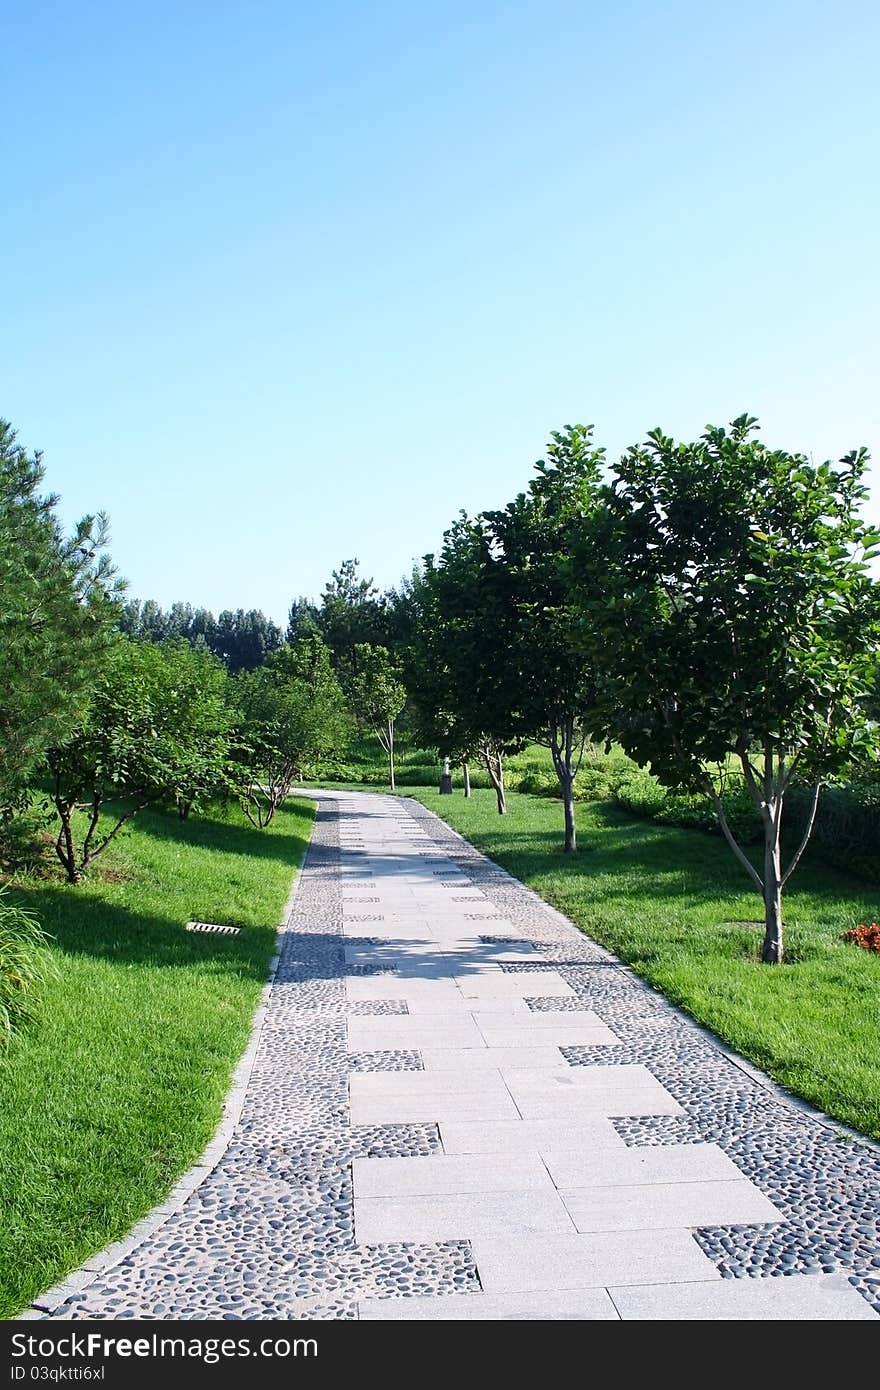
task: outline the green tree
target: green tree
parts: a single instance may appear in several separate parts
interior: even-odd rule
[[[64,536],[55,515],[56,497],[40,494],[44,474],[40,453],[28,454],[7,422],[0,420],[0,809],[16,801],[27,778],[40,763],[49,744],[62,738],[77,722],[104,661],[118,615],[118,603],[121,587],[106,553],[107,521],[102,514],[83,518],[68,538]]]
[[[280,628],[259,610],[239,611],[225,610],[219,614],[215,630],[208,641],[211,650],[223,661],[230,673],[234,674],[243,670],[253,670],[264,663],[271,654],[282,645],[282,633]]]
[[[395,723],[405,704],[407,693],[397,665],[386,647],[360,643],[354,649],[355,671],[348,684],[348,690],[350,705],[357,718],[372,729],[388,759],[390,788],[395,791],[394,743]]]
[[[127,822],[151,804],[175,798],[183,808],[226,784],[229,774],[229,715],[213,659],[182,643],[174,647],[133,642],[120,636],[108,654],[81,724],[69,738],[49,750],[48,763],[53,779],[52,797],[60,822],[55,848],[70,883],[77,883]],[[104,809],[112,811],[108,823],[100,820]]]
[[[426,555],[420,579],[410,587],[411,633],[407,655],[407,688],[412,692],[420,738],[424,743],[465,764],[470,758],[480,758],[494,788],[499,815],[506,812],[504,766],[506,755],[522,746],[511,708],[517,686],[517,671],[513,650],[515,612],[502,583],[503,571],[494,563],[489,535],[482,520],[472,520],[463,512],[445,533],[439,556]]]
[[[189,603],[175,602],[167,612],[153,600],[131,600],[122,605],[119,622],[120,631],[135,640],[157,642],[164,642],[184,640],[194,646],[213,651],[217,645],[217,624],[212,612],[203,608],[195,608]]]
[[[358,559],[345,560],[325,586],[317,616],[318,627],[324,640],[329,647],[334,668],[344,686],[356,670],[356,647],[361,644],[371,645],[380,641],[383,634],[383,602],[372,580],[360,576]]]
[[[486,512],[482,518],[488,541],[487,562],[495,571],[494,587],[506,612],[503,629],[509,649],[505,661],[492,661],[492,673],[503,683],[498,697],[507,710],[506,721],[509,732],[548,746],[559,782],[564,816],[564,852],[571,853],[577,849],[574,794],[575,781],[595,717],[596,693],[592,667],[577,640],[581,618],[569,556],[574,539],[592,528],[601,508],[600,476],[605,452],[593,446],[591,426],[576,425],[552,434],[545,461],[539,461],[528,489],[501,511]]]
[[[296,779],[303,776],[316,761],[342,749],[347,742],[348,722],[343,694],[330,662],[330,652],[320,637],[313,633],[302,637],[295,645],[279,648],[263,666],[251,672],[243,672],[234,680],[233,687],[239,720],[240,761],[244,768],[242,805],[254,825],[267,826],[286,799]]]
[[[288,611],[288,619],[285,640],[288,645],[295,645],[300,638],[319,631],[318,622],[318,610],[315,604],[302,595],[292,601]]]
[[[875,553],[879,536],[860,519],[868,454],[862,449],[845,456],[838,467],[765,446],[755,435],[756,420],[741,415],[728,430],[711,426],[696,443],[677,443],[657,430],[623,456],[610,494],[606,540],[588,532],[578,560],[585,579],[583,641],[602,674],[604,731],[669,786],[700,788],[710,797],[729,845],[764,900],[763,961],[777,964],[783,960],[782,892],[809,840],[821,787],[848,767],[876,756],[875,732],[863,709],[877,670],[879,591],[866,565]],[[763,823],[763,865],[756,868],[734,838],[724,811],[723,788],[731,763],[738,766]],[[812,787],[805,834],[784,866],[780,839],[785,797],[794,779]],[[605,592],[599,597],[594,579],[598,564],[604,574]]]

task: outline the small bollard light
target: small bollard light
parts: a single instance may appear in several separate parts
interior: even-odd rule
[[[442,795],[452,794],[452,781],[450,769],[450,761],[447,756],[443,761],[443,766],[439,790]]]

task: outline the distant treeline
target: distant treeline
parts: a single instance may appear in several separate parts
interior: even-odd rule
[[[406,580],[399,589],[378,590],[371,579],[360,577],[358,559],[349,559],[333,572],[318,602],[304,597],[295,598],[290,605],[286,631],[257,609],[222,610],[217,617],[209,609],[178,601],[166,610],[154,600],[131,600],[122,604],[119,627],[131,639],[156,643],[184,640],[217,656],[232,674],[258,668],[285,642],[292,644],[308,632],[318,633],[329,647],[334,668],[343,676],[351,674],[355,663],[355,647],[361,644],[380,645],[394,651],[405,642],[408,628],[410,583]]]

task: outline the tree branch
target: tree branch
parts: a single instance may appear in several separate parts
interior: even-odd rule
[[[798,849],[781,879],[781,885],[783,888],[798,864],[805,850],[814,826],[817,810],[821,784],[817,784],[814,789],[806,829]]]
[[[149,799],[137,804],[121,818],[110,832],[98,845],[88,858],[83,859],[83,869],[87,868],[94,859],[99,856],[124,825],[143,809],[150,805]]]
[[[762,879],[732,834],[724,810],[722,801],[710,779],[707,778],[706,788],[712,800],[721,829],[730,847],[757,887],[763,895],[764,884]]]

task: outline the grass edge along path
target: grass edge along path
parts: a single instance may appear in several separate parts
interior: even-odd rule
[[[862,1133],[880,1140],[880,956],[842,942],[841,934],[860,921],[877,919],[877,889],[811,860],[804,861],[792,880],[784,902],[790,962],[780,967],[762,966],[758,960],[761,903],[720,837],[639,820],[609,803],[578,803],[577,816],[580,851],[573,859],[562,855],[562,812],[558,801],[511,792],[507,817],[498,818],[491,792],[441,798],[435,789],[406,790],[561,912],[684,1011],[789,1091]]]
[[[244,1051],[275,947],[281,917],[312,832],[314,804],[297,798],[283,808],[267,831],[251,828],[237,808],[180,822],[173,814],[147,812],[109,849],[86,883],[71,889],[54,877],[17,884],[15,893],[33,909],[50,935],[57,974],[45,990],[39,1019],[16,1036],[0,1063],[0,1167],[4,1213],[0,1227],[0,1316],[8,1319],[110,1242],[120,1239],[159,1202],[197,1159],[217,1128],[234,1068]],[[188,919],[241,926],[239,935],[201,935],[183,930]]]

